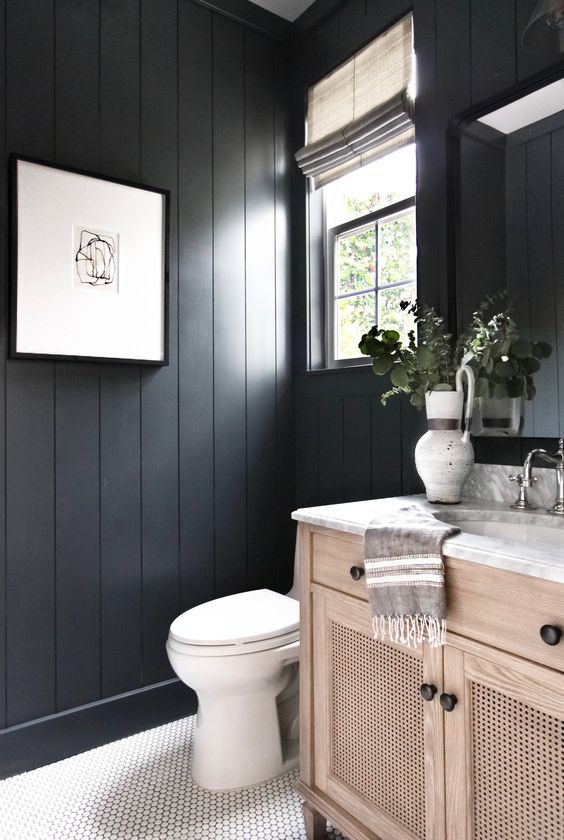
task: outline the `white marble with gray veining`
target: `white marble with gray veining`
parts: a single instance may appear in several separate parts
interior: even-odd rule
[[[482,486],[479,498],[467,498],[458,505],[443,506],[429,503],[424,496],[407,496],[304,508],[295,511],[292,516],[295,520],[341,531],[363,535],[368,525],[374,520],[386,516],[386,512],[404,503],[415,503],[436,514],[441,512],[455,519],[526,523],[533,526],[537,524],[550,529],[557,529],[562,535],[562,545],[543,543],[541,539],[533,541],[519,541],[502,537],[480,536],[462,532],[444,541],[444,553],[449,556],[528,575],[564,583],[564,517],[551,516],[543,510],[523,513],[511,510],[508,502],[488,500],[486,488]]]
[[[502,465],[474,464],[470,475],[464,487],[464,498],[469,499],[490,499],[494,501],[512,503],[518,498],[518,486],[509,480],[511,476],[522,472],[522,468]],[[537,480],[527,492],[530,502],[538,508],[547,508],[554,502],[556,490],[556,476],[553,468],[539,467],[534,464],[533,475]]]

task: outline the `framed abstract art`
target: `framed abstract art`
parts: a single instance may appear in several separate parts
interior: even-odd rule
[[[12,161],[12,262],[10,354],[15,357],[127,362],[141,364],[164,365],[168,362],[167,340],[169,191],[102,176],[21,156],[13,156]]]

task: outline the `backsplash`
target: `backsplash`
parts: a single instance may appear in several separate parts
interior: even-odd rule
[[[513,466],[492,464],[478,464],[473,464],[472,471],[464,489],[464,498],[514,503],[518,496],[518,485],[510,480],[510,476],[521,472],[522,468]],[[537,480],[527,492],[528,498],[532,505],[541,508],[545,508],[553,504],[556,491],[556,479],[554,469],[534,466],[533,475]]]

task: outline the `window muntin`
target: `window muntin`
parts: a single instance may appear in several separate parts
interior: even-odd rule
[[[358,352],[359,337],[376,322],[380,327],[397,329],[406,342],[408,331],[414,326],[412,317],[399,309],[399,300],[416,298],[415,170],[415,148],[413,144],[326,187],[325,203],[328,255],[327,299],[328,303],[327,356],[328,366],[339,366],[356,361],[367,361]]]

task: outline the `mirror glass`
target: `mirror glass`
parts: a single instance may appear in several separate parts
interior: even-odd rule
[[[532,374],[536,395],[531,402],[523,398],[483,399],[478,403],[473,430],[482,435],[523,435],[529,437],[556,437],[564,434],[564,81],[562,77],[498,104],[489,110],[477,109],[457,123],[454,135],[456,158],[453,214],[457,330],[459,334],[466,330],[474,312],[487,295],[507,289],[514,303],[514,318],[521,338],[527,341],[548,343],[552,348],[551,356],[540,360],[540,369]]]

